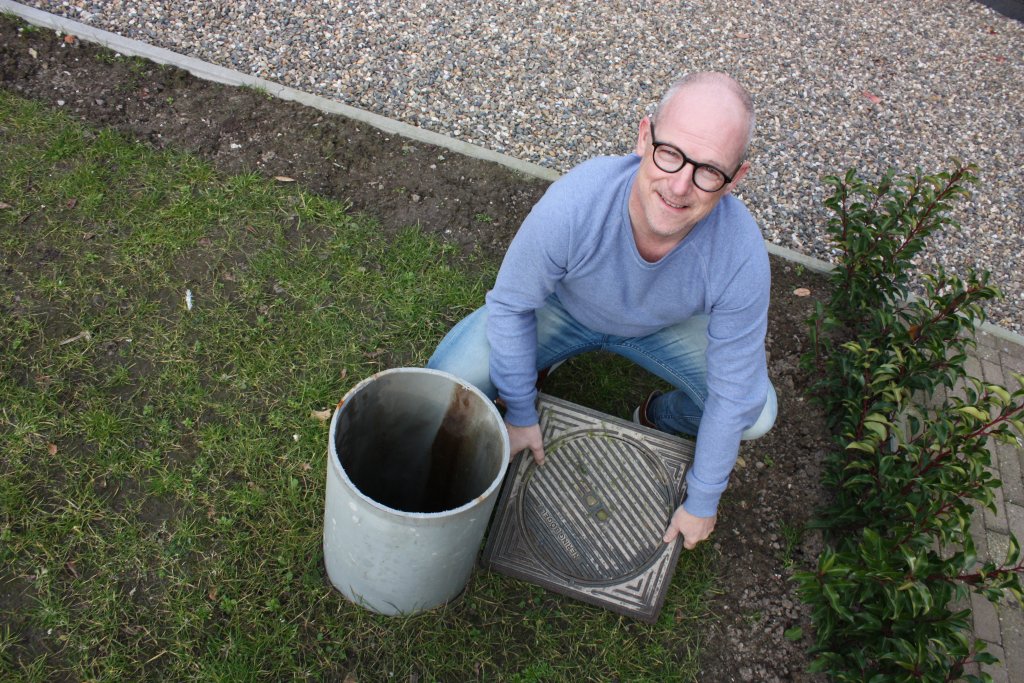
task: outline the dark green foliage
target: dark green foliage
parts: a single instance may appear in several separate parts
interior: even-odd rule
[[[991,678],[965,675],[966,664],[994,662],[981,642],[970,642],[970,611],[956,607],[974,590],[995,602],[1006,594],[1021,598],[1021,554],[1015,537],[1003,562],[978,562],[969,529],[972,509],[979,503],[994,510],[993,491],[1002,484],[990,473],[989,437],[1017,445],[1024,430],[1024,388],[1013,391],[967,376],[964,366],[976,327],[985,319],[983,303],[1000,295],[985,273],[969,272],[964,280],[939,269],[935,274],[919,274],[916,259],[930,236],[942,229],[959,227],[949,214],[953,203],[975,179],[974,167],[956,162],[953,171],[930,176],[917,174],[899,179],[889,170],[875,186],[849,171],[844,178],[826,178],[836,191],[825,203],[834,214],[827,227],[838,252],[838,265],[831,277],[831,297],[809,319],[812,348],[803,363],[820,378],[812,389],[813,398],[826,409],[835,444],[825,463],[824,482],[833,497],[815,524],[824,530],[827,544],[815,569],[798,573],[803,599],[814,607],[816,669],[840,681],[983,681]],[[915,274],[922,291],[911,292]]]

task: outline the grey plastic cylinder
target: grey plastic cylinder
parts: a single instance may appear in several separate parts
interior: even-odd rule
[[[429,369],[400,368],[384,371],[365,380],[348,392],[332,418],[329,439],[323,548],[327,573],[333,585],[353,602],[385,615],[410,614],[440,606],[457,597],[466,588],[509,461],[509,440],[502,419],[494,405],[481,391],[448,373]]]

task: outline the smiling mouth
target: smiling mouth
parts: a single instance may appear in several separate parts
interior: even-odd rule
[[[684,209],[689,207],[685,204],[676,204],[672,202],[665,198],[665,196],[660,193],[658,193],[659,196],[664,203],[671,208],[679,210]]]

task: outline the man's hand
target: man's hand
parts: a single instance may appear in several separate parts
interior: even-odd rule
[[[675,539],[677,535],[682,534],[685,548],[692,551],[698,543],[708,538],[715,527],[717,515],[710,517],[698,517],[688,513],[681,504],[671,518],[669,525],[663,537],[664,542],[668,543]]]
[[[511,455],[515,456],[525,449],[529,449],[537,465],[543,465],[545,458],[542,435],[539,424],[522,427],[510,425],[506,420],[505,425],[509,435]]]

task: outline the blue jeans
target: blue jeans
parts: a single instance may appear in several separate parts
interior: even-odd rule
[[[675,390],[657,397],[648,407],[647,417],[663,432],[696,435],[708,392],[706,381],[707,316],[701,315],[643,337],[625,337],[602,334],[586,328],[565,311],[557,297],[552,295],[537,312],[537,369],[543,369],[587,351],[604,350],[623,356],[674,386]],[[444,338],[429,361],[427,367],[448,372],[472,384],[493,399],[497,397],[497,391],[490,379],[489,366],[490,346],[486,336],[487,309],[485,305],[460,321]],[[745,441],[765,434],[773,425],[777,412],[777,397],[770,383],[768,397],[759,419],[741,435]]]

